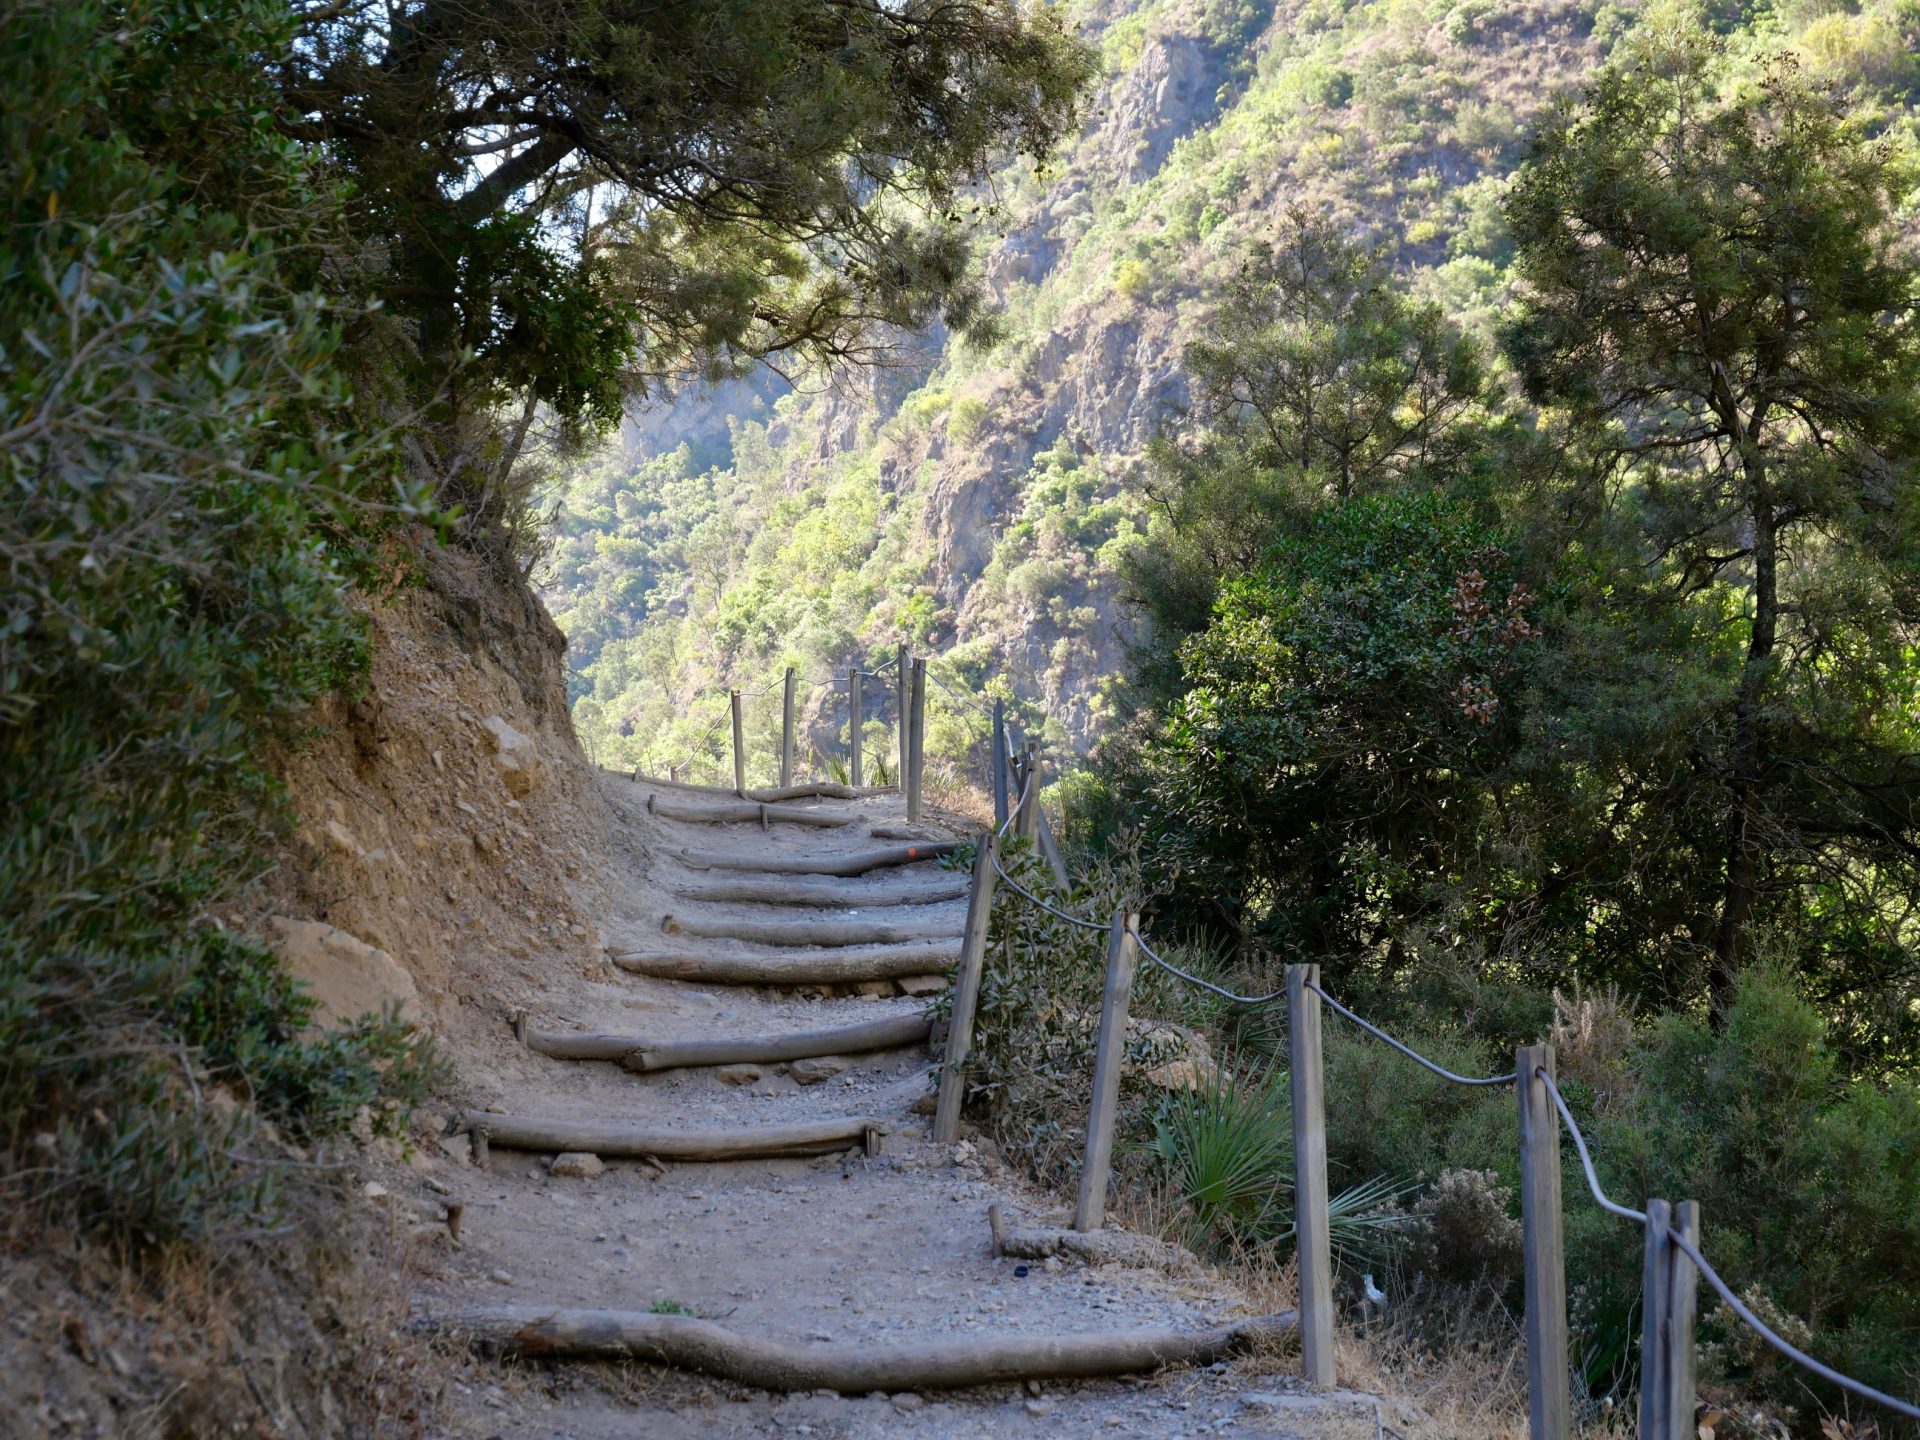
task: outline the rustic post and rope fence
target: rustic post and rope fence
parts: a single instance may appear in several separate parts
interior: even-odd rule
[[[997,699],[994,703],[992,726],[992,760],[991,781],[994,807],[993,812],[996,830],[1004,829],[1008,819],[1009,800],[1007,734],[1003,702]]]
[[[744,799],[747,792],[745,777],[745,757],[742,692],[736,688],[730,691],[730,703],[734,780],[736,794]]]
[[[921,817],[924,762],[925,716],[925,687],[926,665],[924,658],[915,658],[911,663],[911,680],[908,697],[911,714],[909,730],[909,758],[907,771],[903,779],[906,797],[907,820],[916,823]]]
[[[1119,1088],[1127,1041],[1129,997],[1137,958],[1133,937],[1138,918],[1120,910],[1113,917],[1109,938],[1084,1159],[1073,1226],[1079,1232],[1097,1231],[1104,1225]]]
[[[1038,907],[1084,929],[1107,931],[1108,942],[1084,1155],[1073,1229],[1094,1231],[1104,1225],[1132,986],[1141,957],[1190,984],[1247,1007],[1287,998],[1302,1373],[1312,1385],[1336,1383],[1321,1004],[1451,1083],[1476,1086],[1514,1085],[1518,1114],[1530,1440],[1569,1440],[1572,1413],[1564,1245],[1561,1127],[1572,1137],[1592,1196],[1603,1209],[1644,1226],[1639,1440],[1693,1440],[1697,1402],[1696,1316],[1699,1281],[1706,1280],[1729,1311],[1785,1357],[1839,1388],[1917,1420],[1920,1408],[1827,1367],[1781,1337],[1746,1305],[1701,1253],[1698,1203],[1651,1198],[1642,1213],[1605,1196],[1583,1136],[1556,1083],[1555,1050],[1548,1043],[1518,1047],[1514,1073],[1484,1078],[1455,1075],[1345,1007],[1322,987],[1318,965],[1289,964],[1283,991],[1246,997],[1181,969],[1158,954],[1139,932],[1137,915],[1117,912],[1106,926],[1060,910],[1016,882],[1001,865],[1001,841],[1008,834],[1030,842],[1065,890],[1069,880],[1040,799],[1038,744],[1017,739],[998,700],[994,702],[991,776],[996,826],[977,843],[932,1133],[943,1144],[957,1137],[997,881]],[[926,662],[900,645],[897,658],[901,784],[910,821],[921,818],[924,770]],[[849,778],[857,790],[862,784],[862,670],[849,669]],[[790,666],[784,673],[780,784],[791,785],[796,732],[796,674]],[[735,792],[747,796],[742,690],[729,691]],[[476,1152],[485,1147],[487,1135],[476,1127]],[[682,766],[673,764],[668,773],[677,784]]]
[[[971,1048],[973,1023],[981,985],[995,883],[999,840],[998,833],[981,836],[976,852],[959,964],[953,989],[953,999],[944,1051],[933,1133],[936,1143],[951,1144],[957,1137],[964,1090],[964,1065]]]
[[[896,651],[895,676],[898,753],[898,776],[903,793],[911,757],[909,753],[911,662],[909,646],[903,641]]]
[[[1318,965],[1292,964],[1286,968],[1292,1133],[1294,1158],[1295,1224],[1302,1365],[1302,1374],[1309,1383],[1327,1388],[1335,1384],[1331,1249],[1320,1003],[1316,991],[1320,978]]]
[[[1571,1425],[1559,1121],[1548,1089],[1555,1071],[1554,1049],[1549,1043],[1518,1047],[1515,1088],[1518,1098],[1525,1307],[1530,1433],[1532,1440],[1567,1440]]]
[[[783,686],[783,716],[779,782],[782,789],[793,784],[795,740],[795,720],[796,674],[793,667],[788,667],[785,672]]]
[[[848,751],[848,784],[857,789],[863,785],[862,742],[863,709],[862,674],[860,666],[856,663],[847,671],[849,728]]]

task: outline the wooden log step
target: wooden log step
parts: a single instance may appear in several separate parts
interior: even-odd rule
[[[792,920],[745,920],[669,914],[662,919],[663,933],[780,946],[829,947],[907,943],[936,940],[959,940],[965,916],[956,913],[917,921],[804,919]]]
[[[476,1154],[484,1154],[483,1144],[537,1152],[587,1152],[603,1157],[717,1161],[811,1156],[832,1153],[863,1144],[872,1152],[888,1128],[885,1122],[871,1117],[845,1117],[803,1124],[703,1131],[660,1130],[604,1123],[542,1119],[477,1111],[456,1117],[450,1133],[468,1132],[476,1137]]]
[[[433,1330],[496,1344],[527,1357],[640,1360],[772,1391],[834,1390],[844,1394],[935,1390],[1039,1380],[1083,1379],[1156,1371],[1173,1365],[1204,1365],[1297,1335],[1297,1315],[1292,1311],[1192,1331],[1163,1328],[1076,1334],[1001,1334],[887,1345],[865,1342],[795,1344],[747,1336],[704,1319],[642,1312],[516,1305],[477,1307],[440,1312],[417,1323]]]
[[[674,886],[674,893],[684,899],[717,903],[742,903],[852,909],[933,904],[966,896],[971,878],[963,872],[908,872],[850,884],[836,883],[832,880],[723,878],[705,879]]]
[[[663,801],[657,796],[649,796],[648,812],[664,819],[695,823],[759,823],[764,827],[776,822],[824,828],[835,828],[851,825],[864,818],[857,815],[839,815],[785,805],[747,800],[692,806]]]
[[[852,1025],[779,1035],[698,1040],[650,1040],[642,1037],[594,1032],[555,1032],[538,1030],[518,1022],[515,1033],[528,1048],[554,1058],[613,1061],[634,1072],[649,1073],[666,1069],[746,1063],[769,1064],[830,1055],[855,1054],[921,1044],[930,1037],[931,1024],[923,1014],[913,1013]]]
[[[814,952],[779,951],[741,952],[630,951],[613,953],[610,958],[619,969],[650,976],[718,984],[781,986],[854,983],[920,976],[948,968],[959,959],[960,939],[882,946],[851,946]]]
[[[832,782],[805,782],[784,786],[749,788],[744,799],[768,803],[809,798],[851,800],[882,796],[899,793],[899,786],[856,787]],[[639,782],[653,787],[702,794],[738,797],[738,793],[731,787],[694,784],[649,776],[636,776]]]
[[[871,870],[918,863],[938,859],[955,852],[962,842],[950,841],[909,845],[833,856],[797,857],[754,856],[728,852],[689,850],[678,854],[682,862],[696,869],[727,869],[786,875],[822,875],[846,877],[864,874]]]

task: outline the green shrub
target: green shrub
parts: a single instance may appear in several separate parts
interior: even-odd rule
[[[968,395],[960,397],[953,402],[950,409],[947,426],[948,441],[958,445],[965,445],[977,438],[985,424],[987,409],[985,402],[980,398]]]
[[[335,355],[349,312],[319,290],[337,192],[274,128],[261,58],[290,44],[289,12],[267,0],[160,1],[131,12],[119,5],[12,6],[0,18],[6,93],[37,97],[0,118],[8,245],[0,251],[0,435],[0,556],[10,579],[0,623],[0,1130],[35,1158],[18,1170],[30,1198],[134,1244],[206,1239],[257,1225],[277,1194],[276,1136],[334,1132],[364,1105],[403,1104],[432,1079],[431,1057],[383,1021],[311,1044],[298,1037],[307,1012],[277,964],[212,927],[206,912],[265,863],[277,807],[263,756],[291,740],[307,704],[362,674],[365,642],[349,596],[352,575],[372,573],[385,523],[364,501],[408,504],[380,455],[351,447],[352,403]]]
[[[1113,270],[1113,285],[1116,292],[1125,298],[1134,299],[1146,294],[1154,285],[1154,276],[1151,266],[1142,259],[1130,257],[1117,262]]]

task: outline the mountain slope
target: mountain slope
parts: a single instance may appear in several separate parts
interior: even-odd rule
[[[893,367],[792,391],[772,377],[686,398],[630,427],[622,445],[566,477],[547,598],[572,642],[576,723],[585,742],[606,763],[717,765],[723,702],[702,687],[765,684],[788,662],[813,675],[902,638],[945,657],[937,673],[998,690],[1053,744],[1083,751],[1112,713],[1107,684],[1124,663],[1128,618],[1118,596],[1118,558],[1154,522],[1141,461],[1150,437],[1179,416],[1182,346],[1206,324],[1209,302],[1249,246],[1271,236],[1290,207],[1303,207],[1385,247],[1410,285],[1483,334],[1507,292],[1498,198],[1523,153],[1529,121],[1591,69],[1638,17],[1634,8],[1588,0],[1335,3],[1330,0],[1088,0],[1076,8],[1108,69],[1078,141],[1045,173],[1022,161],[1001,172],[980,222],[984,271],[1004,313],[1004,339],[978,351],[938,334],[902,341]],[[1790,38],[1860,89],[1900,95],[1913,77],[1894,9],[1823,13],[1819,5],[1730,24],[1739,43]],[[931,753],[958,758],[973,733],[936,693]],[[839,743],[831,697],[809,710],[822,749]]]

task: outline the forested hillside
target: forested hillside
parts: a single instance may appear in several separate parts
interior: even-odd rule
[[[718,696],[689,705],[699,688],[735,680],[757,689],[789,662],[815,674],[903,638],[948,658],[947,678],[983,682],[1025,706],[1024,719],[1068,751],[1087,751],[1116,714],[1109,680],[1122,669],[1133,616],[1119,603],[1124,556],[1157,521],[1145,451],[1189,398],[1182,347],[1202,334],[1228,282],[1296,207],[1374,245],[1408,289],[1484,340],[1509,297],[1511,249],[1499,199],[1543,107],[1577,87],[1641,17],[1637,5],[1395,0],[1353,5],[1255,0],[1082,0],[1071,13],[1099,48],[1105,75],[1081,135],[1044,169],[1022,159],[971,196],[1001,337],[989,346],[944,335],[898,336],[888,370],[834,381],[802,376],[797,391],[768,371],[651,413],[591,464],[563,467],[550,496],[561,512],[551,560],[538,575],[570,643],[580,735],[606,763],[666,764],[719,755]],[[1735,48],[1791,44],[1812,71],[1905,134],[1917,18],[1907,5],[1719,6],[1713,21]],[[970,734],[938,696],[935,747],[957,752]],[[845,718],[822,714],[822,743]]]

